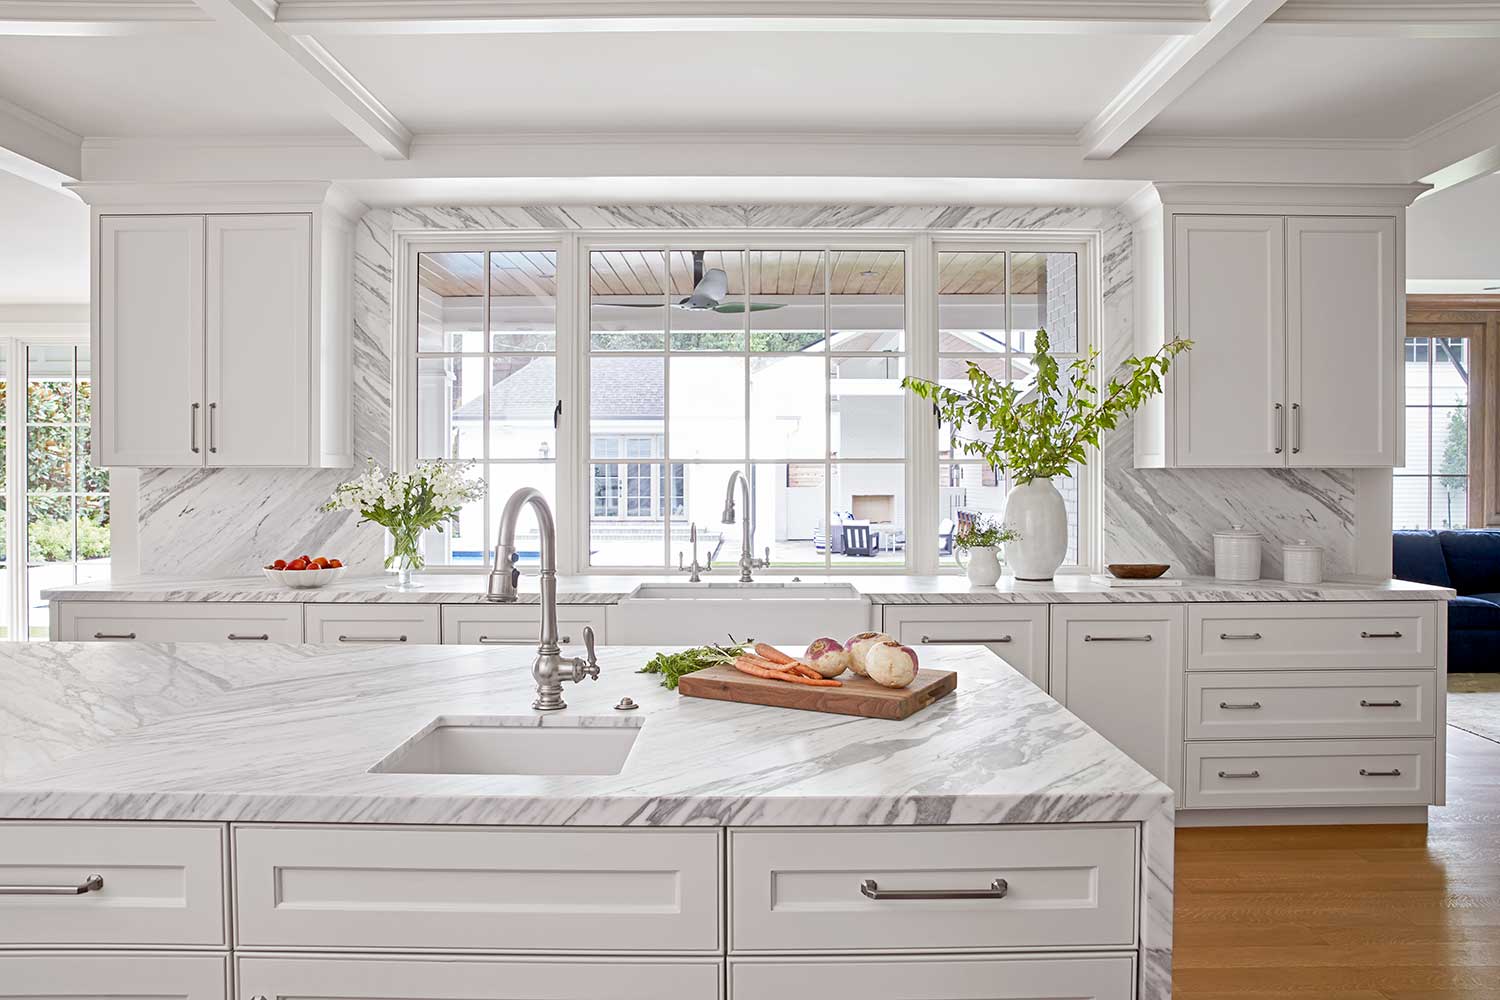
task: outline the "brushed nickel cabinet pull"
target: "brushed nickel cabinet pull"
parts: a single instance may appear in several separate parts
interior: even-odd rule
[[[922,635],[919,640],[919,644],[948,645],[966,645],[995,643],[1000,644],[1013,642],[1011,634],[990,638],[953,639],[947,638],[936,638],[926,635]]]
[[[1219,708],[1225,710],[1258,710],[1262,708],[1262,704],[1258,701],[1247,703],[1237,703],[1219,702]]]
[[[270,637],[269,634],[265,633],[254,635],[230,633],[227,636],[228,640],[235,641],[269,641]]]
[[[1390,777],[1401,776],[1401,772],[1399,768],[1395,768],[1388,771],[1372,771],[1361,768],[1359,772],[1361,776],[1376,777]]]
[[[407,635],[403,634],[398,636],[373,636],[367,637],[342,635],[338,636],[338,641],[342,643],[404,643],[408,641]]]
[[[1246,772],[1229,772],[1220,770],[1217,776],[1222,779],[1256,779],[1261,776],[1259,770],[1253,770]]]
[[[97,640],[133,640],[137,637],[135,632],[123,633],[111,633],[95,632],[93,638]]]
[[[1398,639],[1403,637],[1402,631],[1395,631],[1387,633],[1375,633],[1363,631],[1360,633],[1361,638],[1372,639]]]
[[[1283,452],[1285,439],[1285,420],[1283,403],[1277,403],[1273,404],[1276,421],[1276,444],[1274,448],[1274,453],[1279,455]]]
[[[1260,640],[1263,634],[1256,632],[1252,633],[1220,633],[1219,637],[1221,641],[1238,641],[1243,640],[1247,641]]]
[[[860,885],[860,892],[867,898],[874,900],[933,900],[994,899],[1004,898],[1008,892],[1008,881],[1003,878],[995,878],[987,889],[958,890],[881,890],[874,879],[863,880]]]
[[[102,876],[91,873],[82,883],[70,885],[0,885],[0,895],[79,895],[102,890],[104,883]]]
[[[1298,454],[1302,451],[1301,416],[1301,403],[1291,403],[1292,423],[1292,454]]]
[[[1361,707],[1373,708],[1402,707],[1402,703],[1399,699],[1387,701],[1374,702],[1362,699],[1360,702]]]
[[[1153,641],[1153,636],[1149,635],[1129,636],[1095,636],[1087,633],[1084,637],[1084,642],[1149,642]]]
[[[497,645],[535,645],[537,640],[533,638],[517,638],[495,637],[480,635],[477,640],[478,644]],[[558,638],[559,645],[573,644],[574,639],[570,636],[564,635]]]
[[[200,453],[200,449],[198,441],[198,413],[200,409],[200,403],[195,402],[190,405],[190,446],[192,453],[196,454]]]
[[[217,453],[215,426],[215,416],[218,403],[214,402],[209,404],[207,421],[208,429],[208,449],[210,453]]]

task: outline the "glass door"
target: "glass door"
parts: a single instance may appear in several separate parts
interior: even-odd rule
[[[88,344],[72,341],[11,339],[0,344],[0,472],[5,484],[0,491],[0,514],[4,519],[0,573],[4,613],[0,618],[0,634],[9,639],[48,638],[48,608],[39,595],[48,588],[108,579],[110,547],[108,473],[91,465],[90,456],[91,359]]]

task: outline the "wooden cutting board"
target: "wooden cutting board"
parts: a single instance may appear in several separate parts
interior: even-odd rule
[[[957,689],[957,673],[944,670],[920,669],[912,684],[900,690],[886,687],[848,672],[839,678],[843,683],[841,687],[815,687],[749,676],[726,664],[681,676],[677,691],[685,696],[855,716],[893,720],[904,719]]]

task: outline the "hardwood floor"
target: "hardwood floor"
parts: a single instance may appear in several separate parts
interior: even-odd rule
[[[1500,744],[1451,727],[1448,731],[1448,806],[1431,810],[1430,826],[1284,827],[1180,830],[1177,834],[1174,1000],[1267,1000],[1290,997],[1323,1000],[1500,1000]]]

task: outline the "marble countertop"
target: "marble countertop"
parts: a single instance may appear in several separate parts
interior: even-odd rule
[[[602,725],[621,724],[612,707],[626,694],[639,703],[640,734],[620,774],[608,776],[458,776],[371,774],[369,768],[441,714],[539,718],[531,709],[530,650],[440,646],[351,650],[310,645],[245,647],[208,644],[3,643],[0,654],[0,818],[553,825],[881,825],[1144,820],[1170,823],[1170,790],[993,654],[980,647],[946,647],[923,663],[960,672],[958,691],[902,722],[874,720],[681,697],[636,671],[656,650],[616,646],[600,650],[601,680],[565,688],[569,707],[540,724],[593,716]]]
[[[1201,577],[1185,578],[1182,586],[1129,588],[1104,586],[1083,575],[1061,576],[1046,583],[1030,583],[1006,577],[995,587],[975,588],[961,575],[871,575],[825,576],[808,574],[805,581],[848,583],[875,605],[976,604],[1271,602],[1446,600],[1454,596],[1453,590],[1397,580],[1379,582],[1331,581],[1309,586],[1268,579],[1249,583],[1227,583]],[[161,601],[333,603],[484,603],[488,578],[482,574],[425,574],[416,578],[421,588],[404,592],[387,589],[388,577],[349,577],[321,589],[287,589],[260,577],[221,579],[171,579],[149,578],[117,583],[97,583],[43,590],[40,598],[51,601]],[[559,576],[559,602],[565,604],[617,604],[643,582],[691,586],[682,575],[652,576]],[[538,603],[535,577],[522,577],[520,603]],[[766,575],[763,582],[786,583],[791,577]],[[713,582],[731,582],[728,575],[711,578]]]

